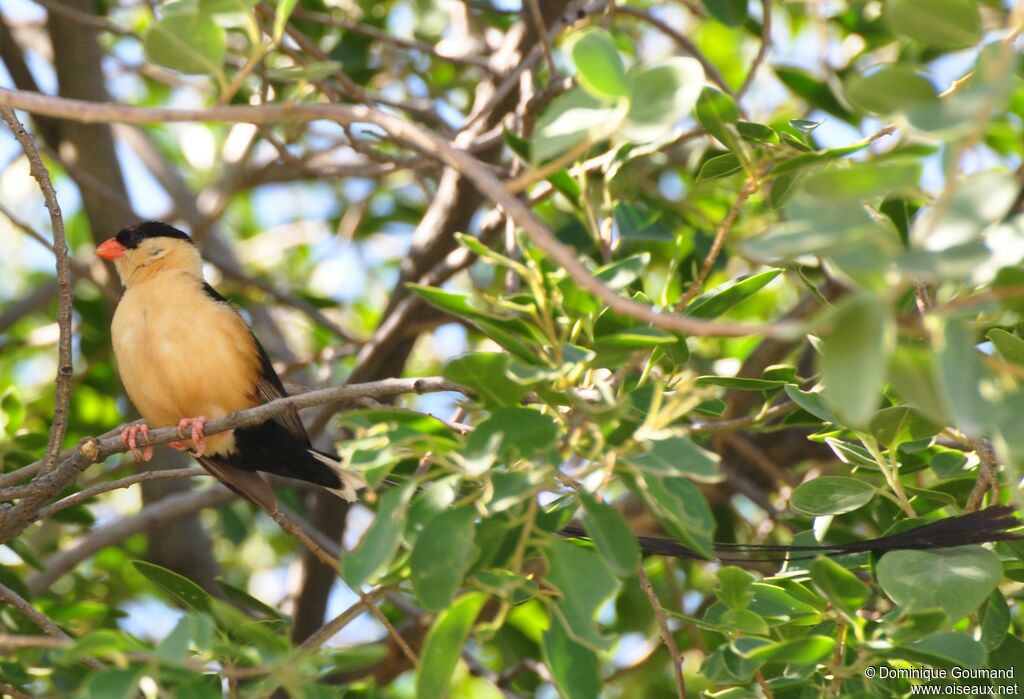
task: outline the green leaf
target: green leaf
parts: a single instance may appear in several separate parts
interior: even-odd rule
[[[810,572],[811,578],[817,588],[834,606],[842,611],[852,620],[871,596],[871,589],[855,575],[835,561],[824,556],[819,556],[810,564]]]
[[[695,113],[698,121],[707,132],[732,151],[737,150],[738,142],[734,129],[739,118],[739,111],[735,102],[731,97],[713,87],[705,86],[701,92],[697,101]]]
[[[225,52],[226,42],[224,30],[206,14],[171,14],[165,16],[151,27],[145,36],[143,44],[146,55],[151,61],[169,69],[188,74],[215,74],[221,71]]]
[[[356,549],[346,554],[342,559],[342,577],[350,587],[355,588],[375,578],[387,566],[398,547],[406,509],[415,490],[416,482],[411,480],[387,491],[380,499],[375,519],[364,534],[360,543]]]
[[[1012,363],[1024,365],[1024,340],[1002,329],[996,328],[989,331],[986,336],[992,343],[1003,359]]]
[[[729,26],[738,27],[742,26],[746,23],[748,15],[748,0],[704,0],[703,4],[707,9],[710,15],[721,22]]]
[[[581,88],[574,88],[553,100],[538,119],[531,144],[531,155],[535,162],[542,162],[561,154],[586,141],[596,141],[609,135],[622,120],[624,108],[597,99]]]
[[[438,612],[446,608],[455,595],[478,552],[474,544],[474,520],[477,515],[476,508],[468,505],[443,512],[428,523],[416,542],[409,560],[412,583],[417,595],[426,610]]]
[[[797,598],[784,589],[777,585],[764,582],[756,582],[751,585],[753,596],[748,608],[774,624],[789,623],[803,625],[816,622],[819,618],[818,610],[813,606]]]
[[[986,384],[993,384],[980,352],[975,346],[972,335],[963,324],[948,318],[941,329],[941,337],[937,360],[939,387],[945,403],[951,409],[954,424],[969,434],[980,436],[999,422],[999,406],[986,397]]]
[[[986,650],[980,642],[961,632],[939,632],[928,636],[908,645],[898,646],[890,651],[889,657],[902,658],[938,667],[981,668],[986,666]]]
[[[267,619],[273,619],[287,622],[289,618],[280,611],[251,595],[239,587],[234,585],[223,579],[218,578],[214,581],[226,598]]]
[[[938,100],[936,90],[928,79],[917,72],[912,66],[898,63],[887,65],[867,75],[854,73],[844,87],[848,101],[860,110],[876,114],[889,115],[917,104],[934,102]]]
[[[740,655],[750,660],[770,662],[781,662],[789,664],[802,664],[818,662],[832,653],[836,642],[834,638],[817,635],[811,635],[800,638],[774,643],[761,644]]]
[[[145,667],[137,667],[133,668],[104,670],[90,677],[86,687],[86,696],[90,699],[129,699],[135,696],[139,680],[145,671]]]
[[[421,699],[441,699],[447,695],[450,683],[467,638],[480,611],[488,598],[486,594],[479,592],[473,592],[462,596],[449,607],[440,613],[427,635],[416,679],[416,698]]]
[[[190,580],[166,568],[140,560],[135,560],[131,562],[137,571],[169,595],[183,604],[199,612],[210,613],[212,599],[209,594],[198,585]]]
[[[893,322],[884,299],[864,293],[849,298],[840,303],[828,317],[824,330],[820,332],[822,381],[825,387],[823,395],[833,411],[855,426],[865,424],[875,410],[881,398],[881,390],[887,371],[895,334]]]
[[[787,385],[784,389],[788,397],[803,410],[824,421],[835,423],[836,419],[825,405],[820,393],[808,391],[801,391],[795,386],[791,385]]]
[[[945,424],[948,419],[948,409],[935,379],[935,358],[930,350],[920,346],[899,345],[892,355],[889,373],[889,379],[898,393],[903,399],[935,422]]]
[[[833,167],[808,175],[804,181],[804,190],[815,197],[834,200],[850,199],[859,200],[871,197],[887,195],[899,190],[916,187],[921,174],[921,164],[917,162],[891,162],[887,163],[849,163],[844,167]]]
[[[556,540],[552,542],[546,553],[548,564],[548,581],[561,593],[557,607],[573,638],[595,649],[607,649],[611,647],[611,640],[600,633],[595,624],[594,618],[598,609],[610,597],[617,587],[615,579],[600,557],[592,551],[567,541]]]
[[[774,66],[775,73],[787,88],[813,106],[854,125],[859,124],[859,118],[850,113],[837,99],[829,85],[808,71],[800,68],[785,66]],[[789,123],[796,129],[805,133],[809,133],[822,122],[813,122],[805,120],[794,120]]]
[[[778,144],[780,141],[778,133],[772,128],[766,125],[759,123],[738,120],[735,125],[740,136],[745,140],[758,143],[774,144]]]
[[[704,82],[704,71],[699,62],[690,57],[677,57],[643,68],[631,70],[629,74],[630,94],[629,107],[625,120],[616,133],[623,139],[640,143],[654,142],[671,134],[680,120],[692,110],[696,103]]]
[[[868,431],[882,444],[891,449],[896,447],[903,443],[931,438],[941,431],[942,426],[930,420],[920,412],[907,406],[896,406],[880,410],[873,415],[868,425]]]
[[[1011,625],[1011,613],[1006,600],[997,587],[988,598],[980,622],[981,631],[980,640],[988,651],[992,652],[1001,646],[1006,638]]]
[[[629,86],[622,60],[612,38],[605,30],[597,28],[588,28],[570,40],[569,52],[577,71],[577,77],[582,87],[594,97],[602,100],[626,97],[629,93]]]
[[[300,66],[291,66],[271,69],[266,71],[268,79],[272,81],[290,82],[294,83],[299,81],[316,82],[327,78],[343,70],[342,64],[336,61],[312,61]]]
[[[685,436],[678,435],[649,441],[649,449],[644,453],[632,456],[622,456],[623,460],[649,473],[664,476],[686,476],[702,482],[717,482],[723,478],[719,469],[720,459],[719,455],[704,449]]]
[[[688,478],[657,476],[651,473],[644,473],[642,481],[628,481],[629,487],[647,501],[653,512],[667,529],[670,535],[711,561],[715,557],[712,539],[715,528],[715,520],[707,501],[699,489]]]
[[[559,619],[555,618],[550,620],[548,629],[543,634],[541,646],[545,664],[549,668],[553,680],[562,696],[568,699],[596,699],[600,696],[602,688],[599,663],[597,655],[593,650],[573,640],[567,633]]]
[[[752,574],[736,566],[724,566],[717,573],[719,584],[717,592],[718,599],[732,611],[746,610],[753,598],[753,593],[751,586],[755,579]]]
[[[478,424],[466,442],[465,449],[466,454],[484,453],[492,441],[497,439],[498,453],[504,461],[512,461],[518,458],[531,458],[547,450],[553,446],[559,434],[559,428],[554,419],[531,408],[519,407],[510,407],[496,410],[488,417]]]
[[[518,404],[519,400],[528,392],[528,388],[510,379],[506,374],[509,362],[509,355],[504,353],[488,352],[475,352],[454,358],[445,365],[444,372],[445,378],[473,389],[485,406],[498,407]]]
[[[1009,212],[1017,196],[1018,184],[1010,172],[990,171],[970,176],[957,183],[951,199],[944,206],[927,209],[917,217],[910,233],[910,239],[916,248],[931,251],[941,251],[977,241],[987,227],[999,221]]]
[[[622,515],[612,506],[598,501],[589,493],[584,490],[579,490],[578,495],[583,504],[585,515],[583,521],[584,527],[607,564],[616,575],[622,578],[627,578],[636,574],[640,559],[640,550],[636,539]]]
[[[3,425],[4,432],[9,436],[14,436],[23,423],[26,415],[26,409],[24,404],[19,398],[13,386],[6,389],[0,401],[0,421]]]
[[[213,637],[214,628],[210,617],[198,614],[186,614],[180,618],[172,631],[157,645],[154,655],[163,662],[174,665],[183,665],[193,644],[200,651],[208,649]]]
[[[712,319],[720,316],[735,306],[749,298],[773,281],[783,271],[778,268],[746,276],[741,276],[725,284],[694,300],[685,310],[685,315],[697,318]]]
[[[876,490],[870,484],[853,478],[837,476],[822,476],[800,484],[793,492],[791,498],[791,507],[796,511],[809,516],[824,516],[841,514],[853,511],[865,505],[873,499]]]
[[[742,169],[742,163],[735,154],[730,152],[710,158],[702,165],[698,173],[697,180],[702,181],[726,177],[741,171]]]
[[[876,567],[877,579],[884,592],[897,604],[913,609],[941,608],[955,622],[977,609],[993,591],[1003,575],[1002,563],[995,554],[980,546],[965,546],[950,549],[895,551],[884,554]]]
[[[273,33],[273,40],[275,44],[280,43],[284,36],[288,21],[298,1],[299,0],[277,0],[276,7],[274,12]]]
[[[649,253],[643,253],[630,256],[603,266],[594,271],[594,276],[614,291],[623,291],[640,279],[643,272],[647,270],[650,264],[651,257]]]
[[[884,12],[885,20],[893,31],[933,47],[941,49],[953,49],[966,48],[979,42],[982,37],[981,14],[974,0],[886,0]]]

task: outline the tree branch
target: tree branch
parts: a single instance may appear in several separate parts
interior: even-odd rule
[[[433,132],[375,108],[361,105],[327,104],[270,104],[255,106],[217,106],[200,109],[186,109],[139,107],[65,99],[5,89],[0,91],[0,106],[14,107],[32,112],[90,123],[103,122],[136,123],[196,121],[222,121],[260,124],[274,122],[328,119],[344,125],[360,122],[371,123],[383,129],[391,136],[439,159],[471,180],[480,191],[501,207],[529,236],[535,245],[566,270],[578,285],[606,303],[612,310],[669,331],[697,336],[732,337],[759,335],[791,338],[801,334],[801,326],[782,322],[762,325],[709,321],[663,312],[642,303],[620,296],[597,279],[578,259],[574,251],[560,243],[549,229],[536,218],[527,206],[508,191],[487,165]]]
[[[57,467],[40,475],[28,485],[18,489],[18,504],[0,506],[0,544],[16,536],[37,519],[46,502],[70,484],[90,465],[127,450],[117,429],[98,437],[87,438],[76,447],[61,454],[61,459]],[[214,434],[236,428],[258,424],[279,414],[290,407],[298,409],[333,402],[349,402],[364,398],[380,398],[408,393],[421,393],[445,391],[469,392],[465,388],[438,377],[413,379],[392,379],[362,384],[343,385],[310,391],[271,402],[209,421],[206,427],[206,434]],[[163,444],[180,439],[175,426],[150,430],[149,440],[140,440],[142,447]],[[26,473],[40,467],[36,463],[23,468]],[[0,489],[0,500],[5,496]]]
[[[59,306],[57,321],[59,329],[58,352],[58,363],[54,412],[45,459],[42,469],[44,473],[52,469],[57,461],[66,433],[73,374],[72,351],[72,310],[73,292],[70,266],[62,216],[49,174],[35,146],[33,137],[28,134],[12,109],[2,108],[0,115],[11,130],[29,161],[31,174],[37,182],[42,193],[50,219],[53,238],[53,250],[56,260],[56,272]]]

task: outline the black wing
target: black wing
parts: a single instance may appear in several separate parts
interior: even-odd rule
[[[286,392],[280,379],[273,367],[270,359],[262,345],[249,331],[260,357],[260,377],[257,384],[257,396],[263,404],[287,396]],[[306,447],[311,447],[311,442],[295,408],[290,407],[277,415],[273,419],[284,427]],[[219,302],[231,306],[235,310],[231,303],[221,295],[209,284],[204,282],[204,290],[207,295]]]

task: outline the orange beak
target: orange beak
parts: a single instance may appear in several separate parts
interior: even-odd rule
[[[101,257],[108,260],[113,260],[124,255],[126,248],[114,238],[109,238],[96,248],[96,254]]]

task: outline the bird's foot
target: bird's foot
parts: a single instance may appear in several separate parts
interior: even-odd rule
[[[201,456],[205,453],[206,443],[204,431],[207,420],[206,416],[199,416],[192,418],[182,418],[178,424],[178,433],[180,437],[185,438],[185,430],[191,427],[191,440],[194,445],[194,450],[188,452],[193,456],[197,457]],[[189,447],[186,442],[174,442],[170,445],[177,449],[185,450]]]
[[[130,450],[135,459],[143,461],[149,461],[152,457],[155,449],[151,446],[145,446],[140,450],[137,444],[138,435],[141,434],[144,438],[148,440],[149,432],[148,424],[143,423],[126,426],[121,432],[121,440]]]

